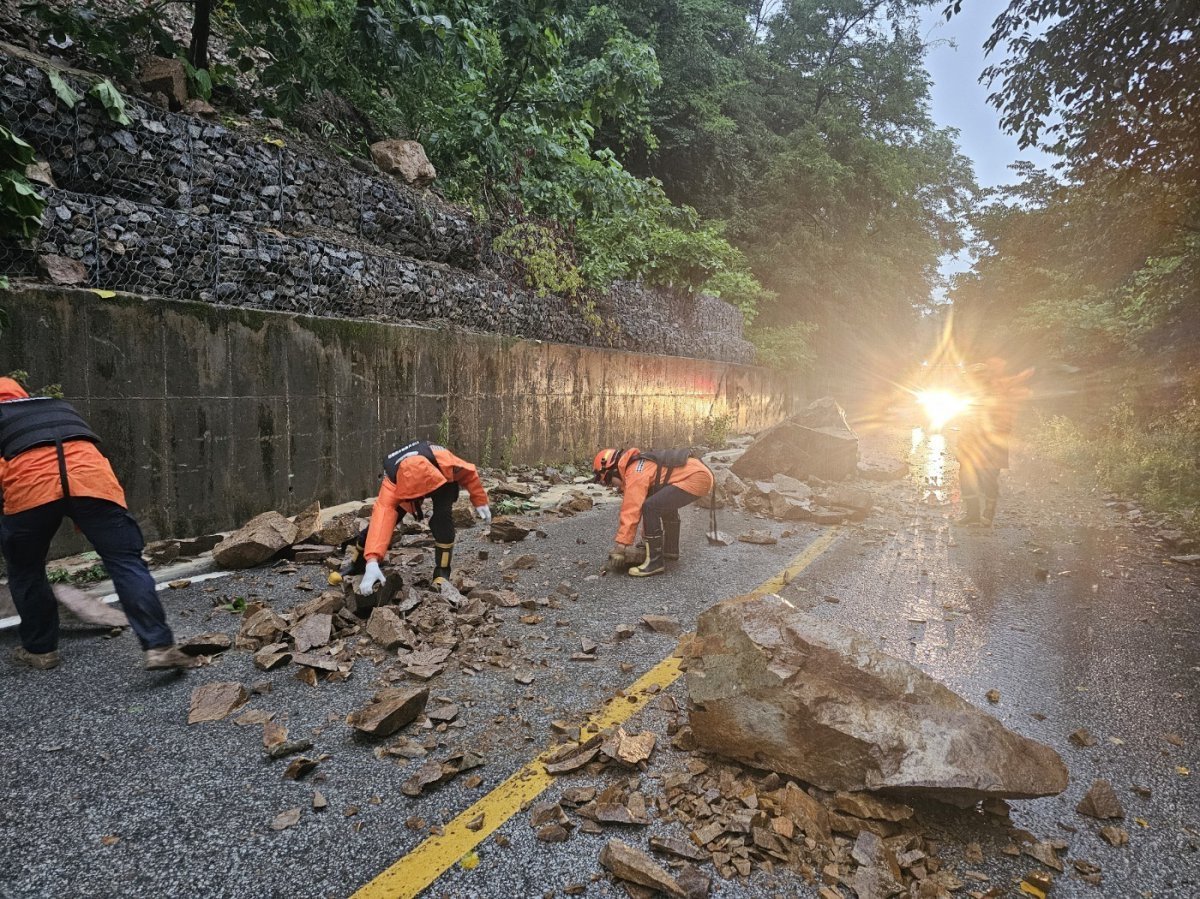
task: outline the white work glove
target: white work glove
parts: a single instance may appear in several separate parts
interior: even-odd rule
[[[491,522],[492,518],[492,513],[488,504],[474,507],[475,512],[481,521],[486,524]]]
[[[364,575],[362,577],[357,590],[359,594],[364,596],[372,594],[376,586],[384,583],[385,577],[376,561],[372,560],[366,563]]]

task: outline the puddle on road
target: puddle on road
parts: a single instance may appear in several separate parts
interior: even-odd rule
[[[920,427],[913,427],[911,435],[910,455],[909,459],[911,470],[915,471],[921,493],[919,502],[929,505],[946,505],[949,501],[949,491],[947,487],[947,447],[945,435],[939,432],[928,434]]]

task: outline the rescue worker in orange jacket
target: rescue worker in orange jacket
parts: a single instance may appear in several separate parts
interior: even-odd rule
[[[413,441],[388,454],[384,464],[385,474],[364,540],[365,571],[358,588],[359,594],[368,595],[385,579],[378,563],[386,556],[394,529],[401,516],[406,512],[419,520],[423,517],[423,501],[431,498],[433,510],[429,525],[435,541],[435,564],[432,583],[435,589],[449,578],[455,538],[452,510],[462,488],[466,488],[477,516],[486,524],[492,519],[488,498],[475,467],[445,448],[425,441]]]
[[[968,415],[962,425],[957,445],[957,454],[960,465],[959,478],[963,512],[954,524],[993,526],[1000,490],[1001,471],[1009,467],[1009,454],[1019,404],[1030,394],[1025,384],[1033,373],[1031,369],[1013,376],[1006,375],[1007,362],[997,356],[972,366],[965,371],[972,402]]]
[[[124,611],[145,653],[146,669],[186,668],[194,661],[176,647],[154,581],[141,554],[145,544],[138,523],[127,510],[124,492],[109,463],[98,447],[99,439],[71,404],[59,399],[31,396],[12,378],[0,378],[0,489],[3,493],[3,518],[0,522],[0,546],[6,562],[10,589],[20,619],[19,632],[21,643],[13,658],[42,671],[60,664],[58,606],[45,569],[50,544],[64,517],[69,517],[95,548],[113,582]]]
[[[623,565],[627,548],[635,542],[640,521],[647,546],[643,563],[628,570],[631,575],[643,578],[665,572],[664,560],[679,559],[680,509],[712,491],[714,480],[712,473],[701,460],[685,456],[684,451],[642,452],[637,448],[623,449],[607,448],[596,455],[593,466],[595,481],[614,487],[623,494],[619,528],[608,560],[616,566]]]

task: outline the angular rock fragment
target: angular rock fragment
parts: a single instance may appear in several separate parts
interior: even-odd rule
[[[747,533],[738,536],[738,541],[749,544],[758,545],[773,545],[778,543],[778,539],[767,532],[759,530],[752,530]]]
[[[314,564],[323,562],[336,552],[336,548],[330,545],[318,544],[298,544],[293,547],[292,559],[299,564]]]
[[[271,828],[276,831],[280,831],[296,825],[300,820],[303,811],[298,807],[283,812],[276,816],[271,823]]]
[[[298,781],[302,779],[317,767],[317,760],[303,757],[292,760],[284,771],[283,778],[289,780]]]
[[[213,655],[227,650],[231,648],[233,641],[228,635],[221,633],[205,633],[190,638],[180,643],[179,648],[184,652],[190,655]]]
[[[315,501],[295,516],[293,520],[296,530],[296,535],[291,543],[298,544],[309,544],[316,537],[320,530],[321,507],[319,501]],[[323,561],[326,555],[332,554],[333,546],[325,546],[329,552],[316,558],[307,561]],[[306,561],[296,558],[297,562]],[[297,547],[297,553],[301,547]]]
[[[192,694],[188,718],[188,724],[220,720],[248,701],[249,695],[244,686],[235,682],[214,682],[196,688]]]
[[[366,626],[366,633],[376,644],[387,650],[392,650],[402,645],[413,645],[417,638],[394,608],[388,607],[377,607],[372,610]]]
[[[839,480],[854,474],[858,465],[858,439],[846,423],[844,412],[831,397],[826,397],[816,401],[799,414],[763,431],[732,466],[732,472],[742,479],[770,481],[776,474],[783,474],[799,479],[814,476],[827,480]]]
[[[859,818],[898,822],[910,819],[914,812],[911,807],[876,796],[864,793],[851,793],[839,792],[834,796],[833,805],[839,811]]]
[[[751,596],[719,603],[702,614],[689,658],[687,683],[692,703],[691,726],[702,748],[758,767],[789,775],[828,791],[856,791],[897,788],[961,799],[997,797],[1024,798],[1062,793],[1067,784],[1067,768],[1054,750],[1014,733],[912,665],[878,651],[876,641],[798,611],[775,596]]]
[[[273,511],[261,514],[227,537],[213,549],[214,560],[221,567],[231,569],[249,568],[267,561],[295,542],[297,534],[296,525],[277,512]]]
[[[1101,837],[1112,846],[1119,847],[1128,844],[1129,840],[1129,834],[1125,828],[1113,825],[1108,825],[1101,828],[1100,833]]]
[[[275,643],[261,648],[253,655],[253,664],[262,671],[270,671],[290,663],[293,654],[287,650],[287,643]]]
[[[531,529],[522,525],[507,517],[497,517],[492,520],[487,538],[496,542],[518,542],[524,539],[529,534]]]
[[[619,840],[613,840],[608,842],[602,850],[599,857],[600,864],[618,878],[663,892],[670,896],[686,897],[686,893],[676,880],[644,853]]]
[[[291,629],[290,633],[295,644],[295,648],[298,653],[305,653],[311,650],[328,644],[332,633],[332,616],[326,613],[318,613],[307,616]]]
[[[1080,814],[1102,820],[1113,819],[1122,819],[1124,815],[1124,810],[1110,782],[1104,779],[1097,779],[1077,806],[1076,811]]]
[[[423,687],[418,689],[388,688],[377,693],[371,703],[347,716],[347,723],[362,733],[375,737],[387,737],[415,719],[424,708],[429,696],[428,688]]]
[[[639,734],[628,734],[623,727],[618,727],[615,733],[603,742],[601,751],[608,758],[621,764],[632,767],[649,760],[656,743],[656,735],[650,731],[644,731]]]
[[[674,636],[680,635],[681,627],[677,619],[669,616],[659,615],[644,615],[641,619],[641,623],[654,632]]]

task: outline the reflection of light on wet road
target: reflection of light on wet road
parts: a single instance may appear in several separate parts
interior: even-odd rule
[[[940,433],[926,434],[922,428],[917,427],[912,429],[910,453],[910,461],[912,469],[919,473],[921,493],[920,502],[938,506],[947,502],[947,493],[945,488],[946,470],[946,437]]]

